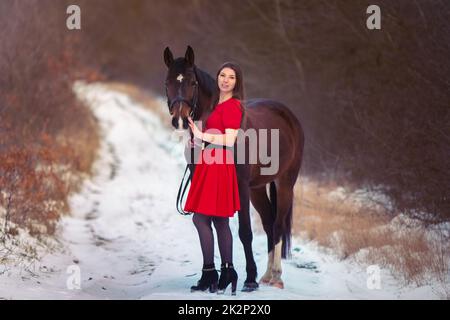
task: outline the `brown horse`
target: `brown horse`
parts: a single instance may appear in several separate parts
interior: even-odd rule
[[[292,112],[284,105],[277,101],[266,99],[252,99],[244,101],[245,110],[239,135],[249,129],[260,130],[278,129],[278,170],[271,174],[261,174],[261,168],[268,168],[259,159],[254,163],[236,163],[241,209],[238,214],[239,220],[239,236],[243,244],[246,260],[246,267],[247,277],[242,291],[252,291],[258,288],[257,278],[257,268],[253,257],[251,221],[249,212],[250,201],[260,216],[268,241],[268,261],[267,270],[259,282],[281,288],[285,287],[281,278],[281,259],[290,256],[290,248],[293,202],[293,189],[298,177],[302,162],[304,142],[304,134],[301,124]],[[178,130],[188,129],[187,118],[190,114],[194,121],[201,121],[205,123],[208,116],[211,112],[211,104],[217,80],[195,66],[193,50],[189,45],[184,57],[174,59],[168,46],[164,52],[164,61],[168,68],[166,80],[166,94],[173,127]],[[246,159],[257,150],[244,139]],[[268,153],[271,153],[271,144],[268,143]],[[269,197],[266,188],[269,183]]]

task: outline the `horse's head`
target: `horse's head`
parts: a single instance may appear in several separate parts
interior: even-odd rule
[[[199,84],[197,79],[196,70],[194,62],[194,53],[192,48],[188,46],[184,57],[174,59],[172,53],[168,47],[164,50],[164,61],[168,68],[167,76],[165,83],[167,100],[169,111],[172,116],[172,124],[177,130],[188,129],[188,124],[187,117],[189,116],[194,117],[198,107],[199,99]]]

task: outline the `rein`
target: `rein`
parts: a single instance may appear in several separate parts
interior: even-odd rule
[[[189,215],[193,213],[194,212],[187,212],[183,210],[182,202],[188,185],[189,185],[192,179],[194,170],[195,169],[193,148],[191,148],[191,162],[186,165],[186,168],[178,191],[176,203],[176,207],[178,212],[182,215]],[[190,172],[190,173],[187,180],[185,182],[185,179],[186,173],[189,168]],[[183,183],[185,183],[184,188],[183,187]]]

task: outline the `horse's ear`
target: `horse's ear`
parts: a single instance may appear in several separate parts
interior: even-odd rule
[[[173,57],[171,50],[168,48],[170,47],[166,47],[164,51],[164,60],[167,67],[169,68],[173,61],[174,60]]]
[[[194,64],[194,52],[191,46],[188,45],[185,55],[185,59],[190,66],[193,66]]]

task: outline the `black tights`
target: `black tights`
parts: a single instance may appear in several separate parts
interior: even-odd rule
[[[213,222],[217,233],[219,247],[222,263],[232,263],[232,234],[229,225],[229,218],[225,217],[218,217],[210,216],[198,213],[194,213],[193,218],[193,222],[199,234],[204,266],[214,264],[214,238],[211,226],[211,222]]]

